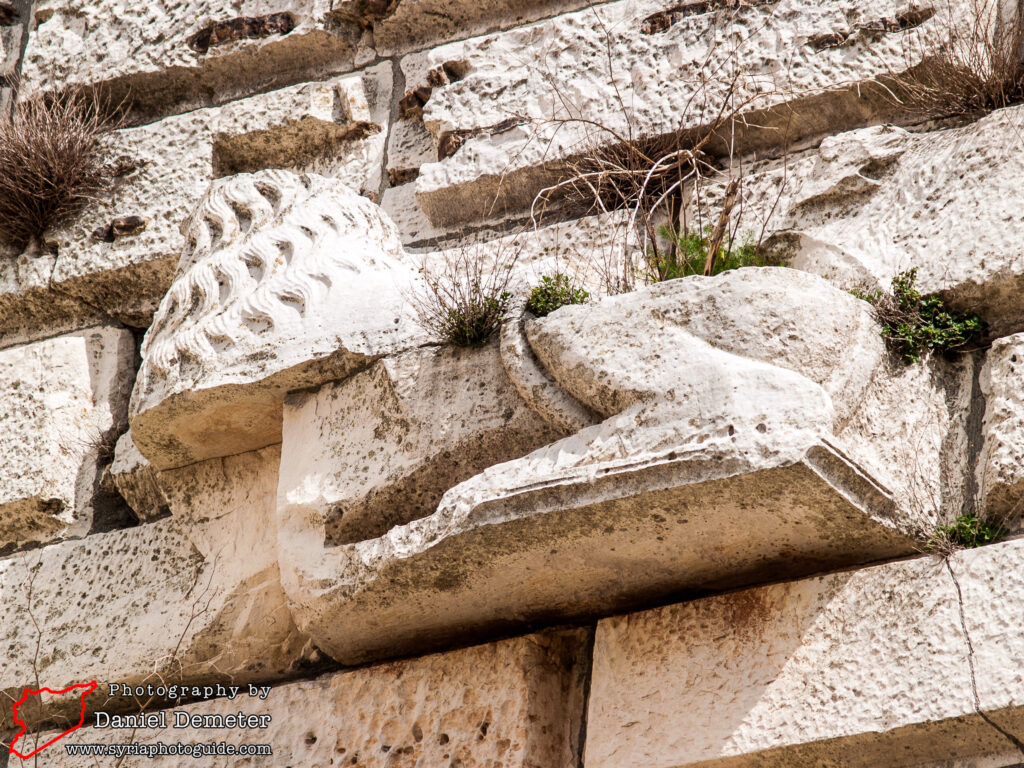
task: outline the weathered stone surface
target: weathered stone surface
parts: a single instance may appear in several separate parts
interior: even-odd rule
[[[819,274],[843,288],[888,289],[893,275],[915,267],[921,292],[939,292],[956,308],[979,313],[989,324],[992,336],[1012,334],[1024,328],[1024,305],[1020,300],[1021,270],[1017,232],[1024,226],[1019,178],[1024,168],[1018,132],[1024,109],[1018,106],[997,111],[965,126],[915,134],[889,125],[854,131],[826,139],[817,152],[747,181],[747,209],[752,223],[759,228],[765,211],[775,203],[783,176],[787,179],[775,217],[767,221],[777,252],[789,265]]]
[[[1024,479],[1020,469],[1024,463],[1024,414],[1020,397],[1024,358],[1024,335],[1018,334],[995,340],[986,355],[980,378],[980,389],[985,398],[985,412],[982,427],[982,447],[977,470],[982,506],[987,516],[994,520],[1004,520],[1013,513],[1022,496]],[[1011,525],[1018,522],[1019,512],[1006,522]]]
[[[170,507],[165,494],[159,483],[158,474],[134,445],[130,432],[125,432],[118,440],[114,450],[114,458],[109,469],[112,481],[120,494],[132,509],[140,522],[150,522],[170,514]]]
[[[25,544],[86,535],[104,511],[95,501],[101,467],[108,462],[111,443],[126,425],[128,398],[133,379],[134,342],[129,331],[107,326],[0,350],[0,422],[0,451],[4,469],[0,486],[0,552],[9,552]]]
[[[971,641],[978,700],[982,709],[1002,728],[1024,741],[1024,669],[1021,664],[1024,654],[1024,632],[1021,628],[1021,609],[1015,597],[1021,588],[1022,574],[1021,562],[1024,557],[1024,541],[1017,539],[1003,544],[962,552],[950,560],[950,567],[962,594],[964,629]]]
[[[202,761],[207,765],[291,766],[318,768],[341,764],[381,768],[396,766],[457,766],[476,768],[571,768],[576,765],[576,744],[583,708],[582,670],[585,664],[585,630],[542,633],[323,677],[316,680],[275,687],[264,702],[242,695],[233,701],[221,699],[175,708],[190,715],[270,714],[268,729],[197,730],[172,728],[176,718],[167,712],[168,728],[141,729],[130,736],[84,728],[62,743],[155,743],[224,741],[229,745],[271,744],[274,755],[250,758],[207,756]],[[54,767],[93,766],[95,758],[71,758],[60,748],[42,752],[38,765]],[[184,757],[127,757],[121,766],[181,765]]]
[[[264,90],[349,71],[373,59],[407,52],[434,42],[506,28],[586,5],[585,0],[519,0],[481,3],[468,0],[310,0],[245,0],[228,7],[205,0],[159,0],[140,9],[118,0],[85,3],[78,0],[44,0],[35,4],[34,27],[25,58],[23,81],[30,90],[49,90],[70,84],[95,85],[116,102],[127,97],[135,119],[151,119],[173,112],[211,106]],[[7,45],[17,53],[17,37]]]
[[[214,185],[189,221],[185,231],[188,248],[179,265],[178,276],[163,301],[143,344],[143,362],[131,403],[132,440],[158,470],[181,466],[201,459],[228,455],[280,442],[281,402],[285,392],[348,376],[378,358],[424,341],[405,299],[415,277],[392,224],[377,207],[336,181],[319,176],[272,171],[229,177]]]
[[[175,267],[186,246],[180,229],[214,179],[222,175],[268,167],[314,168],[374,197],[378,193],[388,111],[390,66],[386,65],[328,82],[294,86],[215,109],[201,110],[117,133],[117,153],[127,159],[129,171],[106,199],[90,207],[70,224],[45,236],[58,255],[22,256],[15,260],[0,260],[0,308],[6,309],[0,321],[0,333],[16,338],[31,337],[45,323],[76,325],[76,318],[106,314],[136,327],[146,327],[173,277]],[[109,231],[113,221],[132,215],[149,221],[141,231],[116,237],[93,237],[93,233]]]
[[[595,123],[621,135],[657,136],[697,129],[711,122],[729,99],[752,118],[729,137],[739,152],[831,133],[842,127],[854,127],[897,114],[890,93],[864,84],[916,64],[926,47],[919,42],[938,34],[964,7],[957,4],[928,7],[936,13],[913,13],[897,0],[853,0],[824,4],[806,0],[742,3],[711,12],[707,3],[680,7],[674,17],[660,0],[624,0],[569,14],[517,30],[444,46],[402,60],[407,95],[420,89],[424,124],[433,138],[440,162],[422,166],[416,182],[417,199],[432,222],[442,224],[471,221],[495,210],[525,208],[551,177],[550,164],[581,151],[586,141],[610,142],[611,134],[595,129]],[[831,33],[844,33],[843,44],[819,48],[814,40]],[[906,23],[878,26],[882,20],[905,18]],[[432,72],[455,72],[444,82]],[[767,110],[786,102],[786,109]]]
[[[605,275],[627,259],[637,260],[636,238],[628,237],[629,217],[625,211],[616,211],[609,214],[581,218],[533,227],[528,221],[516,227],[510,233],[486,229],[471,236],[448,240],[440,247],[436,243],[432,248],[415,252],[424,267],[434,275],[443,274],[446,264],[465,256],[482,265],[484,272],[511,267],[510,287],[515,295],[525,298],[542,277],[563,274],[596,298],[605,293]]]
[[[718,596],[599,622],[595,644],[585,757],[587,766],[785,766],[912,766],[931,761],[997,754],[1012,747],[1011,740],[986,720],[998,720],[1011,735],[1019,722],[1000,715],[1020,707],[1018,661],[1024,644],[1013,596],[1024,550],[1019,541],[956,554],[950,563],[956,582],[942,559],[929,557]]]
[[[318,434],[326,434],[312,398],[286,409],[279,502],[282,577],[285,588],[317,646],[346,663],[438,645],[471,628],[490,632],[526,621],[610,611],[691,588],[718,588],[912,552],[915,546],[907,531],[929,531],[949,516],[941,507],[905,505],[906,475],[865,469],[843,449],[833,430],[847,424],[846,439],[868,442],[891,437],[875,434],[871,418],[849,427],[863,403],[881,415],[898,407],[912,411],[907,390],[918,382],[888,385],[888,356],[867,305],[799,271],[767,268],[674,281],[584,307],[568,307],[525,325],[531,372],[509,376],[538,413],[561,413],[579,432],[513,461],[491,467],[446,491],[434,513],[363,540],[325,548],[330,503],[367,493],[359,474],[380,466],[379,454],[394,451],[380,429],[356,433],[345,414],[376,412],[386,435],[393,402],[372,386],[342,385],[331,396],[352,390],[350,404],[334,403],[320,414],[326,421],[341,414],[340,429],[350,441],[343,449],[326,440],[326,455],[356,469],[354,487],[346,490],[347,473],[316,459]],[[932,487],[940,482],[941,444],[910,456]],[[550,396],[551,390],[604,422],[588,426]],[[390,506],[420,513],[413,493]],[[473,396],[494,399],[500,385]],[[529,382],[535,374],[548,379],[538,387]],[[506,369],[524,358],[505,356]],[[930,394],[919,407],[937,407]],[[503,339],[502,353],[516,351]]]
[[[294,673],[310,660],[312,652],[291,621],[280,586],[275,551],[273,516],[279,450],[273,448],[181,469],[162,477],[174,516],[147,525],[95,535],[0,561],[0,598],[8,615],[18,620],[5,621],[0,629],[0,695],[6,700],[16,700],[24,686],[37,682],[54,689],[85,681],[156,683],[222,680],[268,680]],[[58,700],[35,719],[78,718],[77,696],[71,702]],[[0,708],[0,728],[11,728],[11,707]],[[89,698],[90,708],[109,705],[100,691]]]
[[[139,117],[151,119],[173,109],[181,111],[212,105],[255,92],[352,69],[360,37],[358,30],[330,28],[328,0],[248,0],[228,6],[208,0],[161,0],[141,6],[116,0],[46,0],[35,3],[34,18],[37,24],[30,36],[23,67],[23,83],[30,90],[49,90],[70,85],[102,84],[115,103],[127,97]]]

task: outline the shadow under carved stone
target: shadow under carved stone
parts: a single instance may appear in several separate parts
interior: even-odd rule
[[[185,227],[188,248],[142,346],[143,362],[132,398],[131,421],[133,442],[157,469],[168,469],[204,459],[260,448],[280,441],[281,403],[285,393],[351,375],[380,357],[422,343],[424,335],[414,324],[404,297],[415,276],[392,223],[374,205],[334,180],[278,170],[233,176],[216,182]]]
[[[438,646],[472,632],[498,632],[535,622],[602,614],[692,590],[719,589],[911,553],[916,546],[910,531],[931,530],[944,513],[937,509],[907,509],[894,500],[902,489],[887,487],[901,478],[858,465],[834,435],[886,374],[888,357],[867,305],[805,273],[767,267],[678,280],[525,323],[531,355],[565,397],[605,420],[517,459],[493,466],[448,490],[433,514],[393,528],[378,537],[331,547],[327,541],[322,490],[329,486],[334,503],[364,499],[367,484],[337,475],[328,484],[312,456],[314,438],[343,406],[317,414],[314,406],[286,407],[278,511],[282,580],[299,624],[325,652],[346,664]],[[345,447],[347,465],[377,467],[395,439],[367,429]],[[494,399],[505,384],[497,380],[437,416],[437,426],[460,421],[476,397]],[[394,404],[385,397],[352,401],[384,423]],[[425,466],[446,451],[445,435],[439,431],[435,444],[413,448]],[[870,442],[872,433],[846,429],[843,439]],[[408,517],[424,512],[413,496]],[[917,459],[936,466],[940,457],[928,454]]]

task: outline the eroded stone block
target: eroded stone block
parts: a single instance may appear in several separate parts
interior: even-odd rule
[[[377,207],[334,180],[319,176],[270,171],[231,177],[214,184],[184,229],[188,246],[175,281],[164,298],[142,347],[143,361],[131,404],[132,437],[142,454],[160,470],[279,443],[283,394],[350,375],[381,356],[424,342],[405,299],[415,277],[392,224]]]
[[[595,644],[585,757],[587,766],[660,766],[904,766],[1004,752],[1013,742],[984,718],[996,720],[1011,735],[1020,733],[1017,661],[1024,638],[1016,618],[1013,593],[1024,551],[1018,541],[955,554],[948,567],[939,557],[928,557],[708,598],[599,622]]]
[[[1021,410],[1020,394],[1024,360],[1024,335],[1017,334],[995,340],[986,355],[980,378],[980,387],[985,399],[985,413],[982,425],[982,449],[979,457],[977,472],[983,510],[990,519],[1007,522],[1011,526],[1019,524],[1019,512],[1017,508],[1024,490],[1021,467],[1024,462],[1024,414]]]
[[[0,422],[0,448],[4,469],[0,492],[0,552],[9,552],[28,543],[85,535],[106,511],[96,501],[100,470],[109,460],[113,441],[126,424],[128,398],[134,375],[134,341],[129,331],[108,325],[0,351]]]
[[[819,150],[744,180],[745,207],[751,226],[759,229],[773,205],[778,215],[768,219],[769,244],[788,265],[822,275],[842,288],[889,289],[893,275],[916,267],[918,287],[923,293],[937,292],[955,308],[980,314],[995,337],[1019,332],[1024,326],[1024,307],[1020,300],[1021,271],[1016,233],[1024,226],[1019,178],[1024,169],[1018,132],[1024,109],[1016,106],[994,112],[965,126],[914,134],[889,125],[855,131],[825,139]]]
[[[435,226],[476,220],[496,211],[524,209],[553,178],[553,164],[586,150],[587,143],[614,143],[613,133],[641,138],[696,131],[714,121],[728,99],[751,119],[727,130],[733,151],[741,153],[830,133],[897,115],[890,92],[870,85],[873,79],[912,67],[945,25],[958,22],[965,5],[928,6],[928,12],[912,13],[897,0],[853,0],[824,4],[803,0],[740,3],[723,8],[700,2],[671,9],[659,0],[626,0],[572,13],[520,29],[451,44],[405,58],[402,63],[409,106],[421,110],[439,159],[422,167],[415,182],[418,202]],[[842,43],[825,47],[816,43],[823,35],[842,34]],[[722,153],[730,148],[713,144],[704,151]],[[883,23],[906,17],[906,23]]]
[[[16,701],[24,687],[38,682],[55,690],[84,681],[153,683],[275,679],[303,668],[315,654],[293,625],[281,590],[276,560],[273,515],[279,453],[276,448],[205,463],[163,475],[162,479],[174,516],[146,525],[91,536],[0,560],[0,599],[11,618],[0,627],[0,699]],[[49,701],[46,711],[30,713],[35,723],[76,721],[80,707],[77,696]],[[12,728],[10,705],[0,709],[0,729]],[[99,690],[88,699],[90,709],[110,705]]]
[[[576,765],[576,743],[582,715],[586,630],[542,633],[323,677],[316,680],[275,687],[264,701],[243,695],[233,701],[220,699],[174,709],[192,716],[236,714],[239,710],[271,716],[267,729],[174,730],[174,710],[166,712],[168,728],[140,729],[130,736],[88,729],[69,735],[64,743],[139,743],[209,741],[209,733],[231,745],[271,744],[273,756],[243,758],[252,766],[324,766],[345,764],[382,768],[398,765],[421,766],[459,765],[465,768],[570,768]],[[92,766],[94,758],[71,758],[62,747],[41,752],[39,765],[55,767]],[[122,766],[180,765],[183,757],[128,757]],[[234,766],[240,758],[211,755],[201,760],[209,766]]]
[[[361,36],[359,28],[335,28],[331,23],[329,0],[248,0],[228,6],[207,0],[161,0],[141,6],[119,1],[47,0],[35,4],[33,16],[36,23],[30,36],[23,67],[24,87],[33,90],[52,90],[71,85],[100,85],[114,104],[127,97],[136,117],[151,120],[173,110],[181,111],[214,105],[258,91],[353,69]]]
[[[353,395],[348,407],[338,401],[317,413],[315,397],[286,411],[279,502],[282,580],[303,626],[326,652],[346,664],[441,645],[467,630],[496,631],[525,621],[612,611],[691,588],[716,589],[914,552],[913,536],[947,519],[948,509],[905,504],[908,478],[874,458],[871,470],[842,447],[847,440],[868,445],[879,438],[870,424],[849,427],[862,405],[907,408],[907,382],[887,389],[889,358],[867,305],[805,273],[768,267],[673,281],[585,306],[564,307],[545,319],[528,321],[520,344],[516,327],[503,333],[500,351],[510,384],[531,408],[572,435],[519,458],[495,465],[447,490],[433,513],[362,540],[329,546],[325,511],[347,498],[358,502],[368,492],[359,472],[373,473],[407,424],[390,425],[389,418],[403,412],[381,388],[344,383],[330,397]],[[316,460],[317,440],[333,417],[346,435],[359,434],[342,449],[328,439],[326,456],[342,454],[355,479]],[[957,448],[939,445],[907,457],[938,486],[944,452]],[[355,433],[344,413],[372,413],[384,428]],[[500,383],[472,395],[493,400],[502,391]],[[461,420],[447,409],[435,428]],[[417,462],[430,466],[421,446],[413,441]],[[433,444],[434,461],[443,458],[443,446]],[[416,508],[415,495],[406,495],[407,510]],[[453,406],[469,415],[467,399]],[[929,394],[920,408],[937,407]]]

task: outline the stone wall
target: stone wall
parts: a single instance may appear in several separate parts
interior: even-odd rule
[[[967,29],[981,49],[1024,27],[1015,4],[983,0],[740,0],[509,0],[151,0],[0,0],[0,119],[65,92],[118,110],[106,150],[117,179],[73,217],[22,246],[0,241],[0,767],[191,764],[202,749],[208,765],[470,768],[643,768],[803,766],[1010,768],[1024,763],[1024,625],[1021,617],[1024,390],[1017,390],[1023,334],[1024,108],[1018,102],[924,109],[912,84],[931,83]],[[971,347],[905,364],[893,350],[867,297],[913,268],[920,291],[986,321]],[[465,348],[441,343],[421,322],[422,300],[456,262],[507,275],[511,304],[488,342]],[[649,260],[680,221],[702,238],[756,242],[762,265],[655,282]],[[597,158],[636,171],[648,181],[672,159],[701,174],[650,183],[660,199],[652,216],[588,173]],[[529,287],[557,273],[569,274],[590,298],[539,318],[523,308]],[[974,549],[935,546],[936,532],[961,518],[1001,525],[1001,542]]]

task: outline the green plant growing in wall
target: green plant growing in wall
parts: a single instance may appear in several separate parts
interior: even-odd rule
[[[540,284],[532,288],[525,308],[537,317],[543,317],[565,305],[584,304],[590,296],[588,292],[574,285],[568,276],[557,272],[554,276],[542,276]]]
[[[964,314],[947,309],[942,299],[934,295],[922,296],[915,286],[917,273],[916,267],[893,277],[891,293],[875,292],[871,294],[855,291],[854,295],[872,304],[882,328],[882,335],[888,345],[907,364],[918,363],[922,355],[930,352],[946,353],[964,349],[981,338],[986,327],[976,314]]]
[[[672,247],[649,252],[646,260],[644,276],[648,282],[661,282],[681,277],[705,274],[713,235],[711,228],[706,228],[703,233],[693,231],[674,233],[667,227],[663,227],[658,231],[662,238],[670,241]],[[728,270],[751,266],[765,266],[764,261],[752,240],[748,238],[741,244],[726,243],[721,245],[712,264],[710,274],[715,275]]]
[[[464,245],[453,250],[445,250],[440,262],[433,265],[425,264],[423,270],[425,289],[411,297],[420,326],[441,342],[462,347],[479,347],[485,345],[498,330],[505,318],[512,297],[511,286],[512,272],[522,247],[516,238],[498,246],[483,243]]]
[[[1004,539],[1008,532],[1000,525],[994,525],[981,519],[974,514],[961,514],[951,525],[939,526],[928,543],[927,550],[949,553],[959,549],[974,548],[998,542]]]

